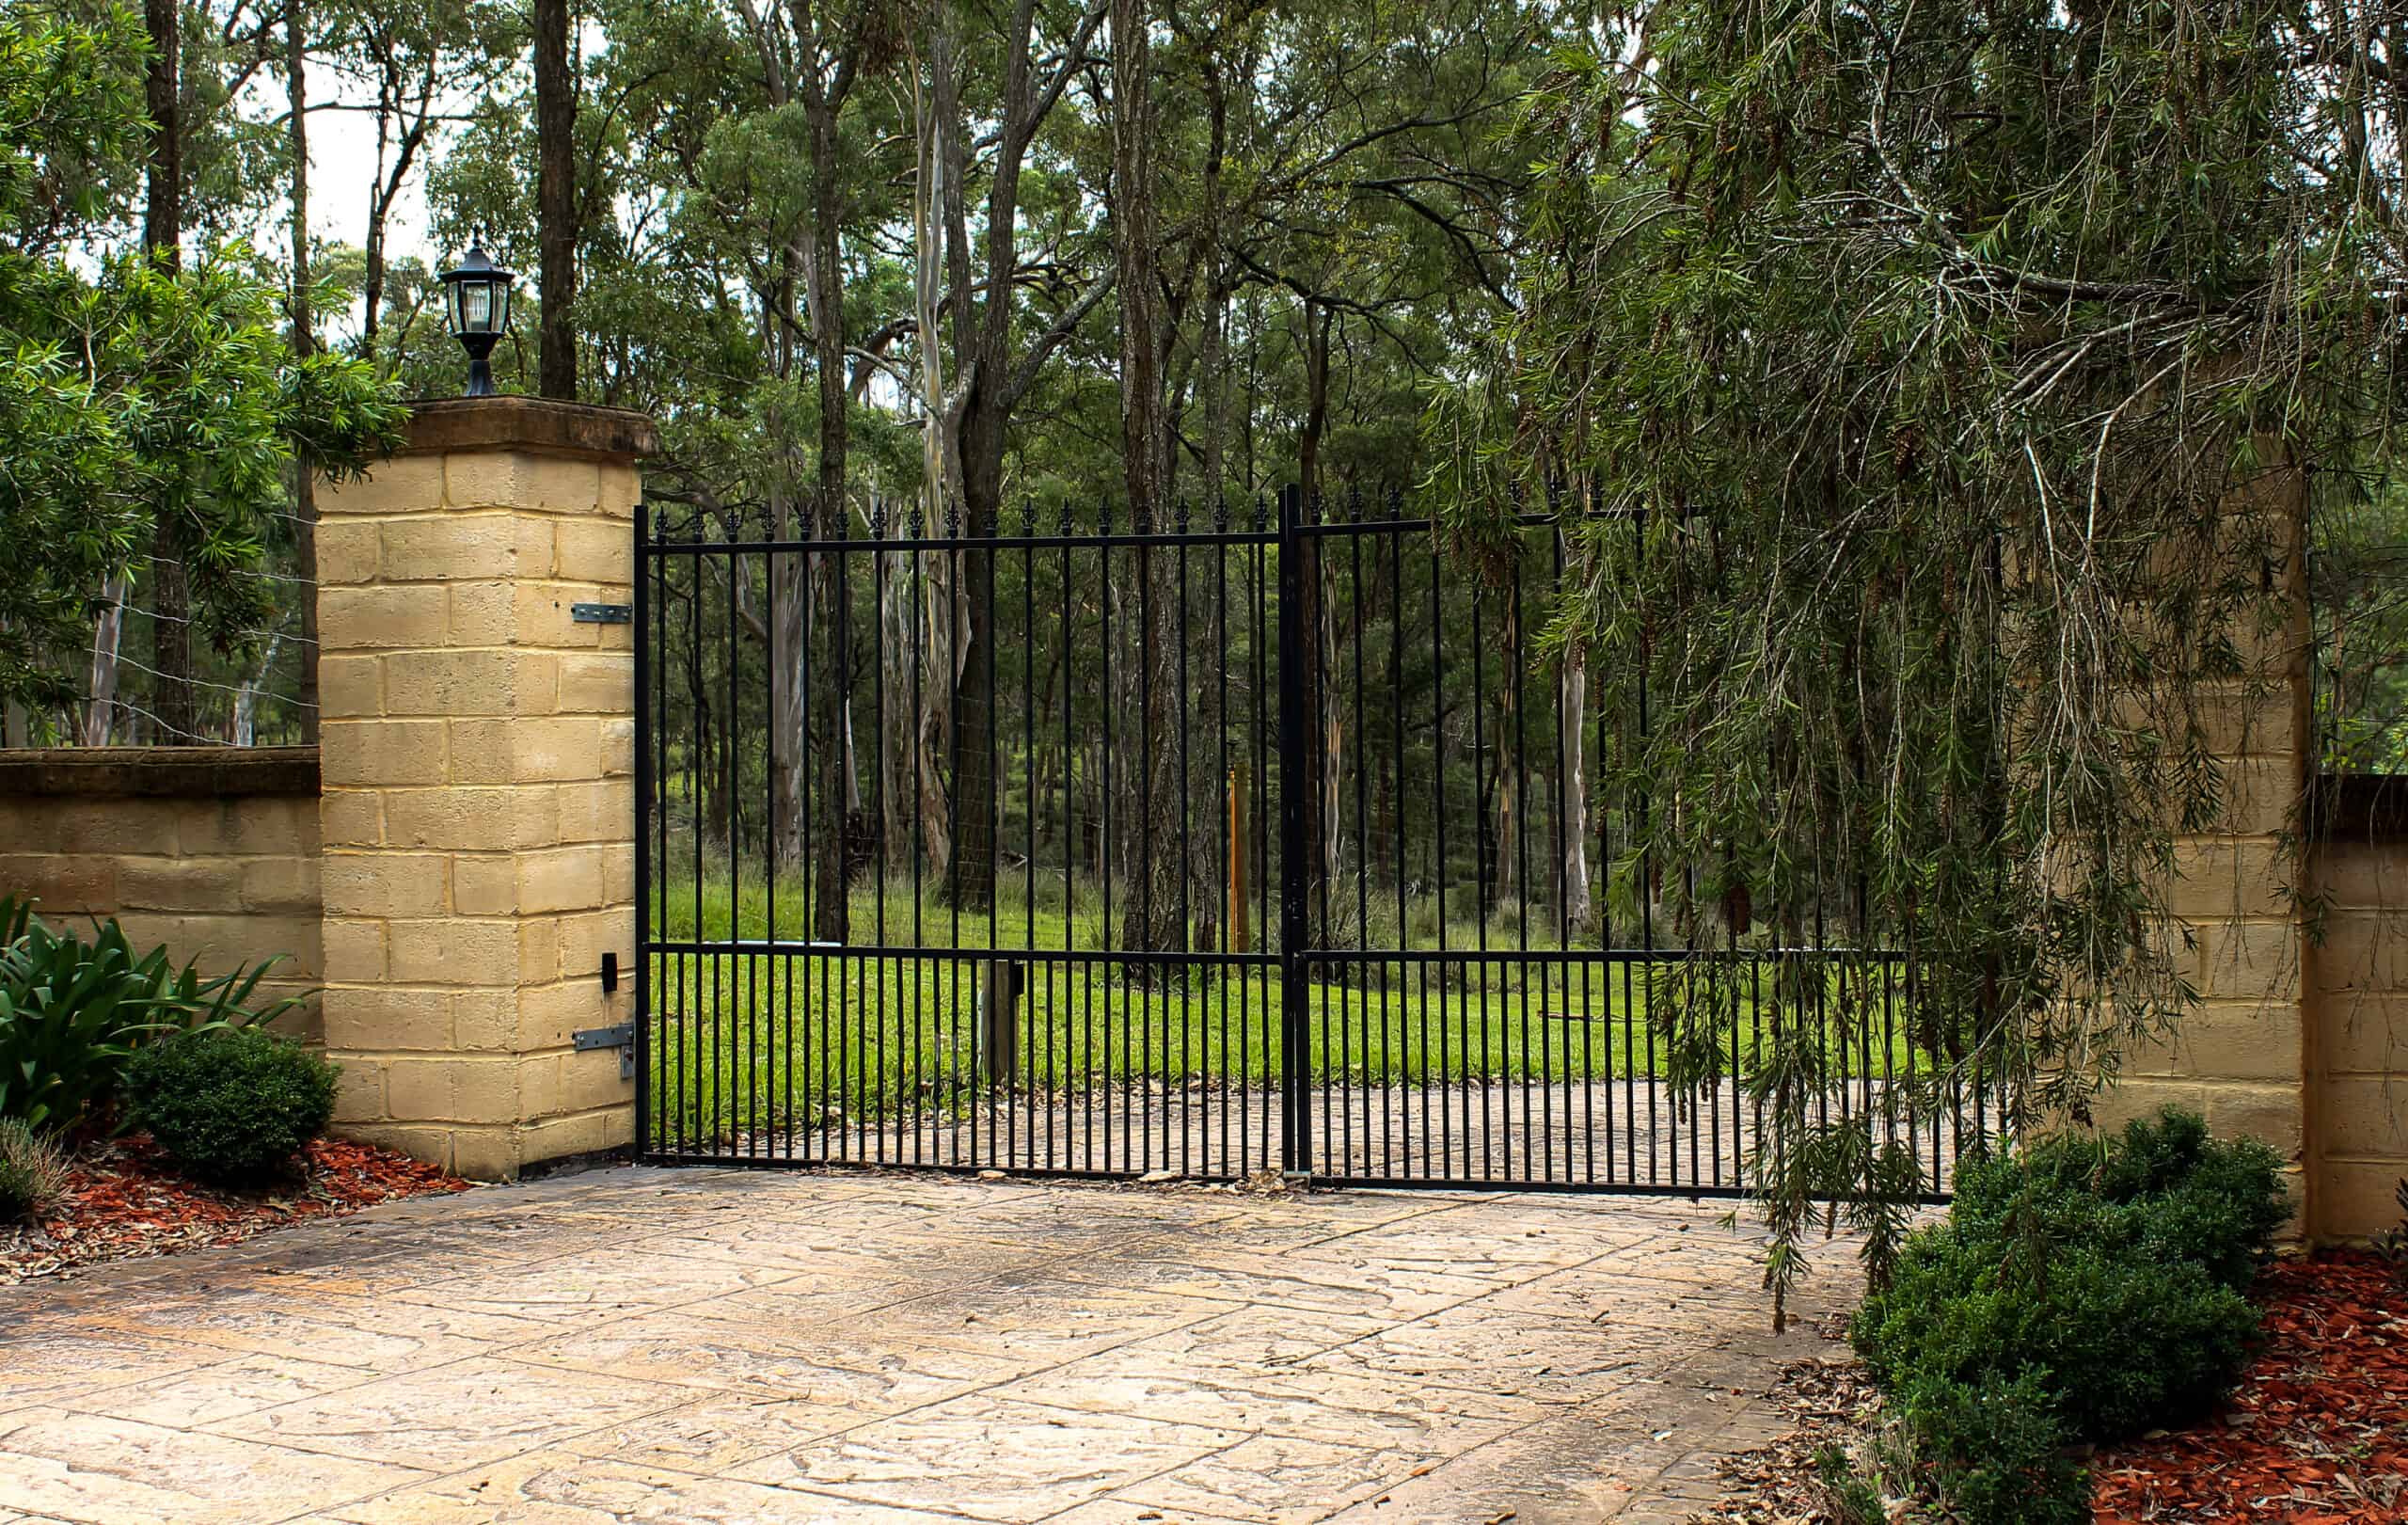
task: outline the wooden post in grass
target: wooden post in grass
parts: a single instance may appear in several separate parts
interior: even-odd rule
[[[1228,778],[1227,823],[1227,904],[1224,923],[1227,951],[1233,953],[1250,952],[1246,806],[1247,776],[1243,762],[1230,769]]]

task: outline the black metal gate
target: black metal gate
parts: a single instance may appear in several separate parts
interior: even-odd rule
[[[1738,1195],[1767,1115],[1745,1082],[1798,1022],[1820,1024],[1830,1063],[1812,1100],[1823,1119],[1879,1112],[1885,1137],[1910,1150],[1931,1195],[1944,1194],[1958,1147],[1994,1125],[1984,1088],[1912,1036],[1913,968],[1905,958],[1851,961],[1882,972],[1835,1001],[1822,925],[1799,947],[1734,924],[1710,946],[1658,942],[1659,865],[1608,873],[1650,801],[1600,788],[1601,763],[1645,733],[1645,703],[1607,714],[1597,675],[1610,653],[1541,655],[1540,628],[1578,548],[1552,514],[1519,515],[1518,545],[1465,560],[1394,500],[1310,510],[1294,490],[1235,522],[1139,526],[1025,508],[981,534],[879,510],[822,539],[792,538],[742,516],[643,514],[638,532],[638,1094],[640,1153],[667,1162],[885,1165],[1101,1176],[1237,1178],[1266,1170],[1335,1182]],[[1729,1062],[1674,1083],[1663,988],[1679,963],[1735,961]]]

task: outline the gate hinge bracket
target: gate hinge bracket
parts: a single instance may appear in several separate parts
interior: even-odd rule
[[[616,624],[630,624],[633,616],[632,605],[623,604],[576,602],[571,605],[572,621],[576,623]]]
[[[633,1080],[635,1073],[634,1031],[632,1024],[620,1024],[612,1025],[574,1031],[572,1037],[574,1050],[580,1052],[616,1047],[620,1052],[622,1080]]]

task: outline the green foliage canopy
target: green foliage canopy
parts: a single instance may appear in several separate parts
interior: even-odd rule
[[[0,541],[19,552],[0,590],[0,699],[51,706],[72,698],[73,666],[60,658],[89,641],[90,622],[111,577],[148,575],[136,548],[160,545],[184,564],[199,631],[221,651],[244,644],[270,606],[261,568],[263,522],[285,506],[297,450],[335,477],[356,472],[398,440],[404,413],[391,389],[363,362],[325,353],[295,361],[281,333],[278,294],[230,247],[182,272],[130,255],[74,262],[55,250],[69,233],[87,236],[117,206],[110,193],[145,129],[138,104],[141,30],[130,13],[111,9],[88,24],[36,8],[0,21]]]
[[[2178,1020],[2194,996],[2162,913],[2174,834],[2207,823],[2222,796],[2210,711],[2269,682],[2251,648],[2273,642],[2304,496],[2333,491],[2397,415],[2399,126],[2340,7],[2314,16],[2255,0],[1939,6],[1925,0],[1673,0],[1561,67],[1528,104],[1536,139],[1557,145],[1525,201],[1519,310],[1495,329],[1484,362],[1434,410],[1470,542],[1513,488],[1564,487],[1592,514],[1585,592],[1558,619],[1557,641],[1646,656],[1608,671],[1608,704],[1650,704],[1653,734],[1613,764],[1659,801],[1615,867],[1623,895],[1661,894],[1687,935],[1718,935],[1720,907],[1748,902],[1781,941],[1850,945],[1828,971],[1846,1002],[1873,1000],[1886,955],[1902,952],[1918,973],[1905,1020],[1940,1064],[1925,1091],[1988,1082],[2007,1097],[2006,1124],[2083,1113],[2125,1050]],[[1773,1286],[1786,1286],[1817,1194],[1854,1199],[1878,1261],[1896,1244],[1897,1131],[1917,1087],[1891,1087],[1845,1120],[1821,1106],[1846,1058],[1806,1029],[1748,1084],[1782,1122],[1762,1170],[1774,1213]],[[1675,1052],[1691,1080],[1708,1084],[1734,1036],[1733,965],[1689,964]]]

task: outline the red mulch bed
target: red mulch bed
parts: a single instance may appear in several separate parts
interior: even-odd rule
[[[2223,1414],[2194,1427],[2100,1452],[2091,1462],[2098,1525],[2239,1521],[2334,1525],[2408,1519],[2408,1295],[2379,1259],[2365,1251],[2334,1251],[2272,1267],[2257,1290],[2265,1306],[2265,1342]]]
[[[75,1267],[236,1243],[267,1231],[410,1197],[466,1190],[471,1183],[418,1161],[364,1144],[323,1138],[306,1147],[295,1177],[256,1191],[233,1191],[199,1184],[175,1171],[145,1134],[86,1146],[71,1163],[68,1194],[55,1208],[32,1224],[0,1225],[0,1284],[53,1275],[71,1275]]]

